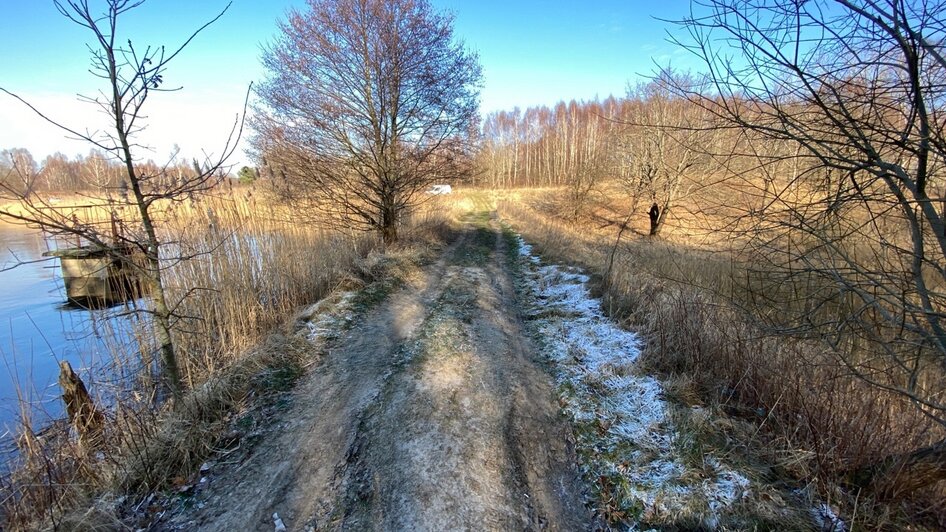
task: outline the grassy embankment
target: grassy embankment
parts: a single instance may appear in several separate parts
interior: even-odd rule
[[[906,400],[873,387],[855,378],[818,343],[768,335],[751,316],[739,309],[749,306],[738,281],[747,269],[735,260],[726,241],[700,228],[707,226],[682,214],[671,221],[660,239],[645,237],[646,214],[637,215],[618,247],[613,246],[627,207],[616,193],[606,194],[578,221],[566,219],[567,208],[560,203],[565,194],[552,190],[516,190],[491,193],[500,215],[551,261],[582,266],[591,274],[609,315],[641,335],[645,343],[641,361],[645,370],[661,377],[673,404],[679,405],[677,422],[697,457],[709,452],[762,472],[770,481],[799,488],[814,487],[818,497],[837,508],[851,527],[937,529],[946,517],[944,485],[886,500],[843,487],[848,471],[894,453],[909,451],[942,439],[942,431]],[[698,422],[686,414],[695,405],[714,415]],[[779,302],[783,305],[804,304],[804,296]]]
[[[467,198],[456,196],[429,206],[420,217],[414,242],[436,241],[445,220],[459,210],[486,212],[481,203],[495,203],[501,216],[552,261],[581,265],[593,275],[610,315],[642,335],[646,343],[642,359],[648,370],[662,377],[673,404],[680,406],[678,420],[695,460],[706,450],[762,472],[770,481],[800,488],[812,486],[855,527],[933,529],[942,524],[943,487],[888,502],[839,488],[846,470],[894,452],[908,450],[942,437],[913,407],[851,378],[819,345],[765,335],[739,307],[740,294],[732,280],[742,273],[719,240],[683,229],[697,224],[681,220],[658,240],[642,237],[643,220],[628,233],[610,260],[617,227],[600,220],[621,220],[625,206],[610,196],[594,207],[594,214],[577,222],[565,219],[555,190],[479,192]],[[398,282],[390,269],[409,268],[412,259],[382,258],[363,237],[328,232],[294,222],[285,210],[259,199],[221,198],[183,208],[170,218],[180,222],[171,232],[184,244],[210,253],[172,267],[170,287],[178,297],[192,291],[185,315],[200,316],[182,337],[187,380],[194,392],[174,411],[152,409],[147,398],[129,394],[128,400],[108,413],[111,438],[107,452],[92,458],[64,435],[40,438],[27,425],[21,440],[27,459],[5,483],[4,511],[11,528],[45,519],[47,523],[77,523],[74,516],[102,522],[113,509],[98,507],[87,513],[74,513],[105,491],[140,493],[182,483],[208,455],[226,446],[235,423],[255,419],[247,397],[279,395],[312,363],[310,351],[282,326],[299,306],[319,299],[340,283],[362,289],[360,299],[366,307],[382,299]],[[697,421],[684,414],[696,404],[713,415]]]
[[[358,291],[356,308],[367,309],[397,285],[397,279],[430,255],[429,248],[444,240],[455,208],[452,200],[437,199],[421,208],[404,229],[406,243],[383,254],[371,235],[333,231],[300,221],[291,210],[244,189],[194,202],[166,205],[159,214],[164,239],[172,253],[189,256],[186,260],[166,262],[165,282],[172,302],[177,302],[176,346],[183,377],[190,391],[174,408],[154,404],[150,373],[140,369],[153,365],[151,334],[145,322],[133,327],[131,338],[117,333],[104,341],[110,346],[113,370],[137,377],[109,388],[90,389],[106,416],[101,440],[93,447],[79,444],[63,422],[48,428],[33,426],[25,415],[18,436],[19,456],[9,475],[1,480],[0,511],[7,529],[43,526],[74,528],[108,524],[122,510],[123,495],[143,494],[184,484],[206,457],[239,442],[240,431],[265,417],[253,409],[270,408],[318,356],[302,336],[292,332],[299,327],[293,318],[303,306],[312,304],[340,288]],[[107,220],[110,214],[87,197],[59,200],[54,207],[92,221]]]

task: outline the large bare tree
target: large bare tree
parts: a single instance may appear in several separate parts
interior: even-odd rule
[[[679,87],[680,92],[730,126],[743,127],[751,141],[754,171],[794,160],[790,170],[761,183],[744,218],[754,220],[747,233],[753,265],[763,282],[756,294],[768,304],[782,307],[766,314],[777,328],[822,339],[854,375],[881,389],[907,399],[930,418],[946,426],[946,230],[941,200],[946,184],[946,132],[944,118],[946,95],[946,5],[938,1],[878,0],[797,1],[793,0],[709,0],[694,3],[694,14],[682,23],[692,37],[683,44],[703,60],[715,84],[715,94],[707,97]],[[890,457],[852,472],[851,479],[856,484],[902,493],[946,478],[946,439],[925,448]]]
[[[128,13],[143,4],[145,0],[104,0],[98,8],[88,0],[55,0],[54,4],[65,18],[87,30],[92,39],[90,72],[104,82],[104,87],[97,95],[81,97],[88,103],[97,107],[108,117],[110,128],[96,131],[65,124],[48,115],[19,96],[2,87],[1,91],[20,101],[34,111],[40,119],[48,121],[76,138],[86,141],[122,166],[123,172],[119,187],[109,188],[92,199],[96,205],[107,211],[128,207],[135,215],[134,219],[122,220],[123,232],[115,231],[109,224],[99,225],[51,204],[48,199],[31,193],[35,170],[24,163],[22,157],[13,157],[12,172],[19,178],[2,182],[1,196],[19,200],[20,209],[0,210],[0,216],[40,227],[53,234],[70,235],[96,248],[113,254],[114,259],[137,271],[143,277],[153,304],[148,310],[154,324],[154,335],[161,362],[160,381],[165,389],[177,397],[182,389],[181,378],[172,332],[176,320],[175,303],[168,300],[164,287],[161,238],[158,229],[159,202],[179,200],[210,189],[226,174],[220,170],[235,148],[243,123],[238,119],[218,157],[195,164],[194,171],[171,180],[166,177],[173,160],[163,167],[152,164],[142,164],[135,154],[141,147],[137,139],[144,126],[146,104],[153,94],[180,89],[164,85],[164,76],[169,63],[201,32],[223,15],[229,4],[218,15],[195,31],[177,48],[167,49],[163,46],[139,48],[120,33],[120,23]],[[143,261],[129,260],[128,247],[135,249],[144,257]],[[89,182],[90,186],[103,186],[100,182]]]
[[[685,87],[691,91],[699,92],[697,82],[692,76],[662,69],[650,82],[639,84],[629,91],[628,99],[630,108],[624,121],[627,126],[624,137],[631,171],[621,179],[632,198],[632,211],[644,200],[650,221],[649,234],[656,237],[662,231],[668,215],[678,202],[705,185],[712,160],[706,147],[714,145],[716,130],[712,127],[706,112],[675,93],[674,87]]]
[[[286,177],[292,197],[313,208],[320,221],[378,231],[386,244],[396,241],[402,217],[426,187],[435,181],[463,177],[469,168],[472,135],[476,126],[481,70],[476,56],[454,38],[451,16],[436,12],[426,0],[310,0],[305,11],[292,10],[281,26],[281,36],[264,52],[263,61],[270,75],[258,90],[261,101],[255,125],[257,132],[255,142],[261,161],[272,174]]]

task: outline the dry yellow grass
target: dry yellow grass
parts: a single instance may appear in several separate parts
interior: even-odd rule
[[[634,232],[625,233],[621,246],[613,247],[619,226],[605,224],[603,213],[618,213],[625,204],[621,199],[596,206],[577,224],[562,218],[555,191],[519,191],[483,193],[496,199],[500,215],[549,260],[581,265],[595,277],[609,314],[641,334],[646,346],[642,359],[647,368],[672,381],[680,402],[702,404],[756,426],[750,441],[740,441],[737,434],[729,434],[731,450],[767,465],[773,472],[802,485],[819,484],[826,499],[839,502],[844,516],[857,515],[853,526],[896,527],[922,518],[926,528],[946,514],[942,503],[946,487],[941,485],[893,505],[853,492],[839,498],[833,488],[850,470],[894,453],[909,451],[944,438],[942,427],[925,417],[907,400],[856,380],[820,343],[767,335],[750,314],[740,310],[744,293],[738,280],[746,271],[725,247],[679,228],[691,225],[695,219],[685,220],[657,241]],[[684,245],[694,238],[698,245]]]
[[[68,427],[60,423],[48,430],[24,422],[20,441],[20,461],[9,475],[1,477],[0,518],[8,529],[89,525],[91,521],[115,524],[106,511],[86,510],[104,489],[155,489],[186,473],[210,453],[228,415],[241,406],[260,373],[296,375],[303,370],[297,344],[277,331],[304,305],[317,301],[357,274],[384,275],[376,269],[378,241],[375,235],[337,231],[297,222],[291,210],[250,189],[238,189],[193,201],[163,204],[158,211],[165,250],[165,282],[178,319],[175,331],[179,361],[190,391],[173,411],[153,406],[153,384],[147,371],[108,393],[121,400],[110,407],[108,433],[112,434],[102,460],[92,458],[69,437]],[[115,366],[121,368],[120,374],[133,375],[154,364],[152,339],[146,322],[141,322],[129,332],[121,327],[103,327]],[[442,237],[464,207],[452,198],[434,198],[416,211],[404,228],[405,246],[429,247]],[[60,201],[65,213],[83,212],[87,221],[108,219],[108,211],[95,206],[75,210],[86,198]],[[92,393],[101,399],[100,390],[93,388]]]
[[[858,504],[857,526],[897,526],[916,514],[917,505],[932,504],[927,520],[943,511],[932,502],[943,492],[941,487],[894,508],[861,497],[839,498],[831,487],[851,467],[943,437],[940,432],[909,405],[853,380],[814,344],[767,337],[730,300],[740,297],[734,278],[742,273],[736,261],[718,248],[720,237],[686,228],[700,225],[695,218],[672,218],[661,241],[642,237],[647,215],[638,216],[611,258],[611,252],[627,203],[614,189],[578,223],[564,220],[558,201],[563,195],[555,189],[484,190],[431,199],[415,212],[403,233],[424,247],[466,211],[493,208],[551,260],[581,265],[595,275],[611,315],[638,331],[647,343],[644,360],[649,368],[669,379],[676,401],[702,404],[733,417],[734,423],[715,430],[712,440],[728,442],[723,452],[739,453],[785,478],[821,484],[823,494],[850,516]],[[4,504],[8,516],[21,511],[23,524],[38,516],[64,516],[67,509],[87,502],[90,494],[121,477],[123,483],[154,485],[169,481],[175,469],[192,467],[208,452],[207,443],[219,429],[221,416],[239,405],[246,391],[247,375],[264,366],[297,362],[255,348],[301,305],[320,299],[354,270],[372,271],[377,259],[364,261],[377,242],[371,235],[336,232],[295,222],[290,210],[248,190],[170,206],[163,211],[164,239],[193,258],[168,265],[168,284],[183,320],[178,339],[189,385],[196,391],[182,414],[151,411],[147,397],[129,403],[114,416],[126,437],[107,476],[81,466],[81,452],[66,438],[42,440],[27,430],[22,441],[31,454],[17,485],[3,486],[17,496]],[[140,345],[121,344],[131,349],[116,356],[128,359],[147,351],[147,331],[142,331]],[[146,472],[169,466],[170,474],[158,478]]]

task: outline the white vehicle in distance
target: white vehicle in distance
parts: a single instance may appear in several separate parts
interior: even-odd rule
[[[436,185],[432,185],[430,189],[426,191],[428,194],[435,195],[445,195],[452,194],[452,189],[451,185],[447,184],[438,184]]]

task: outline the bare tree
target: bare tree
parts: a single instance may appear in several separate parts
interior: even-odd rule
[[[946,159],[943,106],[946,101],[946,28],[943,2],[854,0],[803,2],[782,0],[711,0],[695,3],[694,14],[683,22],[691,37],[684,45],[705,62],[715,86],[712,98],[678,86],[679,92],[729,125],[746,129],[754,138],[782,148],[750,152],[759,166],[771,168],[791,157],[798,161],[788,179],[767,179],[763,193],[753,194],[750,258],[760,278],[772,280],[756,293],[770,305],[791,294],[802,294],[803,305],[782,305],[782,312],[768,313],[768,320],[780,330],[822,338],[852,374],[879,388],[907,399],[931,419],[946,427],[946,226],[936,193],[942,194]],[[903,493],[946,478],[946,439],[928,447],[890,457],[857,469],[849,476],[855,484]]]
[[[6,170],[6,176],[0,185],[7,189],[15,191],[18,196],[31,197],[38,184],[39,173],[37,165],[32,155],[28,150],[21,148],[3,150],[0,154],[0,163]]]
[[[183,388],[172,336],[176,305],[167,299],[162,276],[161,238],[158,231],[156,213],[159,200],[173,201],[209,189],[221,180],[223,164],[235,148],[242,124],[238,119],[218,159],[207,160],[188,176],[170,181],[164,178],[168,166],[144,165],[134,155],[139,146],[135,140],[143,128],[145,105],[153,93],[179,90],[165,87],[164,75],[168,65],[196,36],[225,13],[229,4],[218,15],[195,31],[177,48],[154,47],[136,48],[130,40],[119,38],[119,23],[127,13],[142,5],[145,0],[105,0],[101,15],[85,0],[55,0],[55,4],[61,15],[91,33],[91,73],[105,82],[105,88],[96,96],[82,97],[85,101],[100,108],[110,121],[112,129],[94,132],[68,126],[51,118],[22,98],[1,87],[1,91],[22,102],[43,119],[84,141],[121,163],[124,172],[118,190],[106,188],[106,198],[94,198],[100,207],[112,211],[126,207],[136,215],[133,220],[122,220],[125,230],[120,233],[80,218],[75,213],[56,208],[45,199],[13,187],[3,187],[4,195],[20,200],[23,210],[0,211],[0,216],[38,226],[49,232],[74,236],[101,250],[110,252],[129,267],[137,269],[145,281],[152,301],[150,312],[154,325],[154,334],[162,365],[161,380],[165,389],[177,397]],[[144,258],[143,264],[129,259],[128,247],[136,249]],[[95,181],[99,181],[106,168],[96,163],[91,169]],[[29,176],[17,166],[13,169],[24,178]]]
[[[43,160],[41,174],[40,173],[41,185],[44,190],[61,192],[68,191],[77,191],[81,186],[80,177],[80,170],[82,162],[81,158],[73,162],[66,156],[60,152],[48,156]]]
[[[395,242],[404,212],[418,200],[418,194],[434,181],[461,177],[469,170],[471,134],[475,129],[481,73],[477,58],[453,38],[452,17],[436,12],[426,0],[309,0],[306,12],[292,10],[281,26],[281,35],[262,57],[270,76],[257,91],[261,99],[255,144],[263,162],[274,167],[271,172],[286,175],[294,198],[315,209],[321,221],[378,231],[385,243]]]
[[[80,187],[90,187],[91,189],[120,190],[122,180],[123,168],[114,160],[110,160],[105,154],[93,148],[85,158],[80,168]]]
[[[572,101],[567,120],[569,135],[568,164],[564,165],[564,177],[567,187],[568,203],[572,220],[577,220],[586,209],[595,192],[607,178],[613,175],[615,167],[616,115],[616,105],[612,100],[609,105],[603,106],[593,105],[582,113]]]
[[[649,234],[656,237],[661,232],[668,215],[677,202],[700,188],[706,178],[712,160],[706,147],[712,145],[715,132],[701,108],[676,95],[673,87],[683,87],[695,91],[696,83],[691,77],[664,70],[648,83],[639,84],[628,96],[633,108],[627,120],[626,145],[629,155],[631,170],[622,181],[632,198],[632,209],[644,200],[650,222]]]
[[[479,161],[488,183],[495,187],[540,186],[566,186],[569,194],[568,205],[580,210],[594,190],[605,179],[621,176],[626,171],[624,153],[618,147],[620,126],[627,102],[610,97],[604,100],[559,102],[551,109],[545,106],[530,107],[523,111],[516,109],[491,113],[484,119],[479,154]]]

